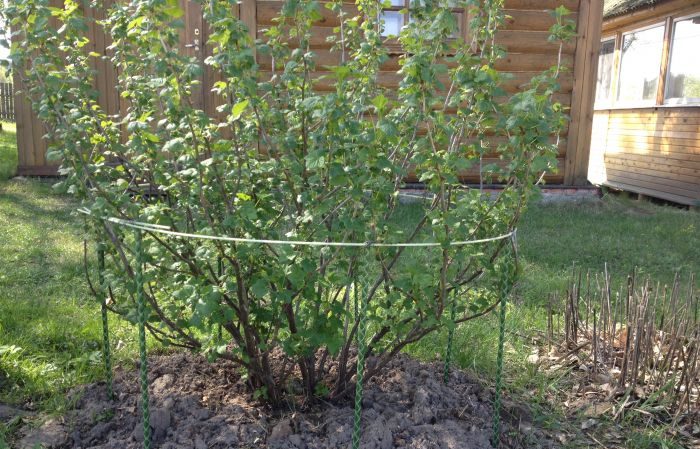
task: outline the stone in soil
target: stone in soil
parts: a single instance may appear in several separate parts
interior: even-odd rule
[[[201,357],[185,353],[151,357],[149,364],[151,420],[154,448],[177,449],[269,448],[274,449],[344,449],[350,447],[353,423],[352,403],[318,405],[303,411],[274,412],[252,400],[236,366],[226,361],[207,362]],[[491,392],[464,372],[453,369],[448,386],[442,382],[442,364],[421,363],[401,354],[366,385],[363,403],[361,447],[365,449],[486,449],[492,447],[490,442],[492,419]],[[104,384],[89,385],[82,389],[75,409],[67,413],[63,424],[53,421],[22,438],[23,445],[33,442],[61,448],[137,449],[142,447],[143,434],[138,372],[117,370],[114,387],[118,400],[112,402],[106,396]],[[506,416],[503,444],[508,447],[557,447],[536,427],[523,436],[518,429],[518,416]]]

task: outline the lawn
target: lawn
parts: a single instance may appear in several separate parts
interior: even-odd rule
[[[0,402],[29,405],[52,412],[59,412],[67,406],[63,393],[75,385],[101,379],[104,374],[100,359],[101,330],[98,306],[89,291],[84,273],[82,220],[73,213],[75,205],[70,199],[53,192],[50,182],[32,179],[6,180],[17,165],[12,133],[6,125],[0,140],[0,256]],[[544,314],[540,306],[550,292],[564,290],[574,267],[593,273],[602,271],[606,262],[618,284],[624,281],[626,274],[636,267],[641,274],[663,282],[670,282],[677,271],[686,277],[692,272],[700,274],[700,214],[672,207],[637,202],[607,194],[603,199],[576,203],[541,203],[531,206],[522,220],[518,234],[524,274],[508,312],[507,380],[511,391],[551,389],[550,380],[534,375],[524,362],[531,349],[526,336],[532,331],[544,329]],[[495,372],[496,324],[495,315],[460,326],[456,335],[455,360],[458,365],[476,370],[488,378]],[[116,363],[127,363],[134,355],[134,330],[112,319]],[[425,359],[440,358],[446,335],[436,334],[408,349],[411,353]]]
[[[14,141],[14,129],[4,124],[0,142],[0,323],[0,403],[15,403],[31,405],[55,412],[61,411],[66,405],[62,393],[75,385],[103,378],[100,355],[101,327],[99,308],[88,289],[83,265],[83,236],[79,218],[73,214],[75,206],[69,198],[56,194],[52,188],[53,180],[6,180],[16,167],[16,147]],[[116,352],[118,361],[127,359],[133,337],[124,327],[114,326],[114,342],[121,340],[120,347],[126,348]]]
[[[79,218],[72,214],[74,207],[70,200],[52,192],[51,182],[32,180],[19,181],[0,181],[0,239],[3,243],[0,253],[0,402],[20,403],[39,402],[41,406],[53,411],[60,411],[64,406],[61,393],[75,385],[99,379],[103,375],[100,356],[101,324],[98,306],[89,291],[84,273],[83,256],[83,238]],[[131,341],[129,335],[117,327],[113,341]]]
[[[8,179],[10,176],[14,175],[18,161],[16,142],[16,127],[14,123],[3,122],[2,127],[3,131],[0,132],[0,180]]]

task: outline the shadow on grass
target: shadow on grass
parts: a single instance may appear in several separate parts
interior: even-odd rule
[[[101,344],[101,324],[98,305],[89,291],[84,275],[82,238],[79,219],[70,215],[75,205],[65,197],[53,193],[49,184],[33,180],[0,182],[0,239],[3,243],[0,253],[0,402],[48,401],[47,409],[61,409],[63,402],[61,394],[74,385],[94,380],[102,375],[100,356]],[[129,339],[129,335],[121,335],[120,326],[114,326],[114,339]]]

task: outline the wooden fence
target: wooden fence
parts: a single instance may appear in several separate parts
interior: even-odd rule
[[[12,83],[0,83],[0,120],[13,122],[15,121],[14,96],[14,89]]]

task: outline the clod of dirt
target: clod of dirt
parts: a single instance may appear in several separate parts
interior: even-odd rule
[[[293,433],[293,430],[289,419],[282,419],[273,427],[271,432],[268,438],[268,442],[275,442],[287,440]]]
[[[3,404],[0,404],[0,423],[6,423],[18,417],[28,416],[29,412]]]
[[[236,366],[227,361],[207,362],[201,357],[184,353],[152,357],[149,361],[151,428],[155,448],[178,449],[268,448],[273,449],[345,449],[351,445],[353,422],[352,402],[333,404],[322,403],[300,411],[292,402],[286,411],[274,411],[253,401]],[[492,427],[492,393],[464,372],[454,369],[446,386],[442,381],[442,364],[420,363],[402,354],[390,363],[385,370],[366,385],[363,403],[361,445],[363,449],[484,449],[492,447],[489,441]],[[54,423],[42,428],[47,435],[53,428],[53,447],[69,448],[134,449],[142,447],[143,434],[138,372],[116,370],[114,388],[118,399],[114,402],[107,400],[104,383],[85,386],[75,408],[65,416],[65,424]],[[512,412],[505,412],[502,442],[505,447],[557,447],[540,430],[531,428],[524,432],[517,428],[521,418],[511,414],[520,407],[508,407]]]
[[[18,449],[33,449],[37,447],[41,447],[48,449],[61,447],[68,443],[69,435],[64,426],[55,420],[48,420],[37,429],[27,430],[24,437],[18,442]]]

